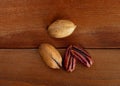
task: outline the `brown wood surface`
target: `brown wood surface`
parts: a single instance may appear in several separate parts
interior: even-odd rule
[[[91,68],[87,68],[81,65],[82,64],[77,64],[76,70],[72,73],[69,73],[63,70],[64,69],[58,70],[54,70],[47,67],[44,63],[40,57],[37,49],[0,49],[0,86],[120,86],[120,49],[88,49],[89,54],[90,53],[94,60],[94,63],[92,67]],[[65,50],[60,50],[63,55],[64,51]]]
[[[38,47],[39,44],[43,42],[48,42],[55,45],[57,47],[64,47],[70,44],[72,44],[76,43],[80,44],[86,48],[120,48],[120,0],[0,0],[0,48],[34,48]],[[54,39],[48,36],[47,31],[47,26],[55,20],[57,19],[69,19],[71,20],[78,26],[74,33],[71,36],[64,39]]]

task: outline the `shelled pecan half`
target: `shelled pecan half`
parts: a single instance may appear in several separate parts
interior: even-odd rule
[[[72,46],[69,46],[66,51],[64,60],[63,65],[64,63],[64,67],[67,71],[71,72],[75,70],[76,60],[72,54],[71,52]]]
[[[67,49],[65,55],[63,64],[66,70],[70,72],[71,72],[75,70],[76,60],[77,60],[81,63],[87,67],[90,67],[93,63],[93,62],[91,58],[91,57],[88,52],[81,47],[79,46],[74,45],[70,45]]]

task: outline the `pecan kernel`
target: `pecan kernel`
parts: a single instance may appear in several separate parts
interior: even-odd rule
[[[90,67],[93,63],[93,62],[91,58],[91,57],[88,52],[79,46],[74,45],[70,45],[67,49],[65,55],[63,64],[65,69],[70,72],[74,71],[75,69],[76,64],[76,60],[77,60],[84,65],[88,67]]]
[[[70,51],[72,47],[73,46],[69,46],[66,51],[65,55],[64,62],[63,62],[65,70],[69,71],[70,72],[71,72],[75,70],[76,60]]]

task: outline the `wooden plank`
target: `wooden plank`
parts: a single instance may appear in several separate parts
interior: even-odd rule
[[[73,73],[69,73],[63,70],[64,69],[58,70],[54,70],[47,67],[42,60],[39,55],[37,49],[0,49],[0,86],[57,86],[55,85],[60,86],[120,86],[120,49],[88,49],[89,54],[90,53],[94,60],[94,63],[92,67],[90,68],[83,67],[82,65],[78,64],[77,65],[76,69]],[[64,51],[65,50],[61,50],[60,51],[63,55]]]
[[[43,42],[48,42],[56,46],[57,47],[64,47],[72,43],[72,44],[77,43],[82,45],[86,48],[120,48],[120,0],[51,0],[1,0],[0,1],[0,48],[34,48],[38,47],[39,44]],[[48,36],[47,31],[47,26],[55,20],[57,19],[69,19],[71,20],[78,26],[74,33],[70,37],[63,39],[54,39]]]

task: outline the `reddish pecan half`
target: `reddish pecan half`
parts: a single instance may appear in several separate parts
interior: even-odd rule
[[[63,61],[64,68],[68,71],[71,72],[75,70],[76,60],[74,57],[71,52],[72,46],[69,46],[66,51],[64,61],[63,59],[64,63]]]

